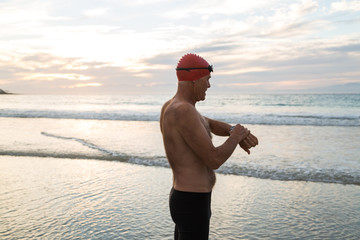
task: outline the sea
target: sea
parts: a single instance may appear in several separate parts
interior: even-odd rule
[[[77,95],[29,95],[13,94],[0,96],[0,223],[0,239],[172,239],[172,230],[160,227],[159,234],[138,217],[151,209],[125,214],[128,219],[136,219],[137,224],[127,225],[120,220],[124,218],[123,212],[115,211],[118,220],[110,219],[100,203],[108,204],[107,200],[115,204],[118,197],[130,197],[123,192],[119,195],[116,189],[128,189],[126,182],[134,181],[135,177],[153,182],[153,175],[144,174],[152,171],[166,185],[165,189],[171,190],[171,171],[166,158],[159,126],[160,108],[173,94],[161,94]],[[339,225],[327,224],[328,220],[324,219],[325,228],[311,234],[303,229],[296,232],[298,217],[293,226],[285,230],[281,226],[283,215],[275,216],[278,209],[269,207],[274,217],[263,221],[277,222],[278,226],[266,232],[253,230],[258,219],[252,215],[252,224],[233,222],[219,228],[220,219],[216,220],[210,236],[214,239],[316,239],[339,239],[357,239],[360,234],[360,94],[256,94],[208,93],[205,101],[197,103],[196,108],[204,116],[232,124],[240,123],[249,129],[259,140],[259,145],[251,149],[250,156],[239,147],[225,164],[216,170],[219,181],[215,187],[214,193],[233,179],[249,182],[247,186],[237,183],[239,193],[249,186],[259,186],[266,192],[272,186],[280,192],[284,187],[295,186],[300,193],[308,189],[321,195],[321,189],[331,189],[318,199],[314,198],[312,204],[313,209],[326,206],[330,209],[335,206],[334,215],[344,207],[349,213]],[[55,210],[58,203],[68,207],[80,202],[90,202],[92,198],[98,205],[87,206],[99,212],[75,218]],[[155,202],[163,198],[164,208],[159,221],[173,228],[166,204],[168,191],[157,185]],[[83,184],[95,184],[94,193],[71,195],[73,190],[80,191]],[[54,194],[54,185],[43,184],[38,176],[42,176],[47,183],[59,183],[67,191]],[[126,199],[125,208],[132,209],[132,203],[142,197],[131,189],[134,199]],[[262,200],[264,204],[276,198],[281,203],[291,201],[274,197],[272,193],[267,193]],[[225,141],[224,137],[213,136],[214,145],[219,146]],[[317,214],[304,228],[309,228],[326,210]],[[32,188],[36,189],[43,198],[35,197],[36,192],[24,194]],[[215,195],[215,206],[221,206],[222,200]],[[132,186],[147,190],[141,184],[132,182]],[[116,181],[116,177],[121,171],[124,181]],[[68,220],[51,224],[60,219],[53,216],[61,216]],[[282,209],[283,213],[296,209],[295,205],[286,209]],[[87,172],[88,179],[76,181]],[[240,224],[243,235],[235,234]],[[347,201],[339,201],[340,196],[347,196]],[[302,211],[308,210],[306,204],[302,204]],[[121,222],[116,226],[109,223],[115,221]],[[108,170],[93,175],[104,168]],[[252,195],[254,205],[257,197]],[[65,173],[65,168],[74,173]],[[238,203],[234,200],[234,206],[239,207]],[[109,177],[111,182],[103,183]],[[334,193],[337,200],[331,200]],[[106,188],[116,183],[116,187]],[[58,226],[67,226],[65,230]],[[222,194],[229,194],[233,189]],[[224,209],[230,213],[234,210]],[[23,217],[28,220],[19,220]]]

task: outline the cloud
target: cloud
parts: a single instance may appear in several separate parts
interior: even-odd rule
[[[51,74],[47,73],[26,73],[24,74],[18,73],[17,76],[24,80],[28,80],[45,81],[52,81],[56,79],[61,79],[75,81],[84,81],[92,79],[92,77],[83,75],[83,74],[70,73],[64,74],[59,74],[55,73]]]
[[[328,48],[328,50],[333,51],[348,53],[352,52],[359,53],[360,53],[360,43],[358,43],[350,44],[352,43],[340,46],[332,47]]]
[[[134,5],[148,5],[160,3],[167,2],[167,0],[134,0],[130,1],[124,1],[125,4]]]
[[[145,84],[147,79],[140,75],[150,75],[151,73],[144,70],[134,70],[104,62],[99,62],[84,60],[80,58],[65,58],[56,56],[46,53],[37,53],[35,54],[27,54],[15,57],[11,62],[0,60],[0,79],[1,87],[5,89],[9,89],[13,92],[35,92],[39,93],[60,92],[74,91],[81,88],[94,87],[100,92],[121,92],[128,91],[135,88],[137,84]],[[9,58],[1,57],[5,60]]]
[[[325,1],[305,0],[262,0],[258,1],[212,0],[190,1],[143,0],[127,1],[123,0],[83,1],[37,0],[31,2],[23,0],[0,2],[0,83],[2,88],[18,91],[37,92],[57,91],[66,92],[84,91],[103,92],[121,92],[133,89],[158,89],[173,88],[176,83],[175,68],[180,57],[188,52],[198,53],[214,65],[214,87],[218,83],[223,86],[237,86],[264,89],[273,86],[297,86],[303,88],[307,85],[317,85],[359,80],[360,43],[359,22],[357,15],[359,1],[344,1],[338,0],[332,4]],[[293,82],[293,84],[276,85],[277,82]],[[102,84],[95,87],[90,84]]]
[[[90,9],[86,10],[83,11],[83,15],[87,16],[88,17],[94,17],[101,16],[105,14],[106,14],[106,13],[108,9],[104,8],[98,8],[94,9]]]
[[[349,54],[358,48],[358,44],[359,40],[342,38],[342,39],[327,41],[318,39],[303,41],[295,46],[291,39],[280,41],[276,44],[264,47],[262,51],[257,54],[258,50],[254,51],[257,46],[245,46],[243,51],[248,51],[241,55],[233,54],[234,50],[225,54],[221,58],[217,57],[214,63],[213,86],[218,85],[222,90],[226,89],[230,90],[231,86],[245,89],[260,90],[293,89],[305,89],[324,86],[334,84],[348,83],[353,81],[360,82],[360,72],[358,68],[360,61],[359,55],[355,55]],[[257,58],[248,59],[246,55],[257,56]]]
[[[100,83],[81,83],[83,84],[78,84],[67,86],[63,86],[60,88],[71,88],[69,89],[76,88],[91,87],[98,87],[103,85]]]
[[[202,53],[211,52],[228,52],[233,51],[242,47],[245,44],[237,43],[234,41],[219,40],[217,41],[209,42],[208,44],[200,46],[195,46],[192,50],[196,52]]]
[[[250,89],[253,90],[257,89],[261,89],[263,91],[273,91],[294,90],[305,89],[312,85],[314,81],[307,81],[299,80],[297,81],[273,81],[264,83],[264,82],[239,83],[222,84],[218,84],[217,87],[232,89],[237,91],[241,90],[242,91],[246,91]]]
[[[323,25],[327,23],[326,21],[316,20],[310,20],[305,17],[310,14],[315,12],[318,8],[318,2],[311,0],[303,0],[299,3],[297,3],[281,8],[277,9],[273,15],[267,18],[267,20],[270,24],[267,29],[262,29],[262,34],[265,36],[290,37],[297,36],[301,36],[305,35],[314,31]]]
[[[217,15],[219,14],[228,16],[229,15],[239,14],[251,11],[255,9],[259,9],[271,6],[274,1],[272,0],[242,1],[234,0],[202,0],[198,1],[189,1],[185,4],[180,5],[174,10],[164,13],[164,17],[172,19],[179,19],[188,18],[192,16],[205,16],[205,19],[209,19],[209,16]]]
[[[240,46],[243,41],[250,41],[255,39],[294,37],[303,37],[315,33],[329,24],[329,21],[321,19],[312,19],[311,14],[316,13],[319,7],[317,2],[312,0],[303,0],[299,2],[291,4],[284,4],[276,8],[272,6],[278,1],[250,1],[250,3],[245,3],[242,1],[222,1],[221,5],[218,1],[212,1],[206,2],[202,1],[194,3],[194,6],[186,9],[181,9],[174,10],[181,12],[187,20],[196,24],[183,24],[187,21],[179,22],[179,25],[174,26],[172,31],[176,30],[173,35],[166,36],[170,39],[177,39],[177,46],[192,46],[191,49],[195,49],[204,52],[195,46],[204,45],[204,39],[208,45],[206,48],[217,51],[226,48],[232,48],[235,44]],[[202,21],[197,20],[194,16],[201,16],[205,14],[212,16]],[[259,15],[255,15],[254,11],[263,8],[269,9],[266,12],[262,10]],[[228,41],[227,44],[215,46],[211,43]],[[168,15],[175,16],[183,16],[172,12]],[[189,39],[182,36],[191,36]]]
[[[331,6],[331,12],[342,12],[346,11],[355,12],[360,11],[360,1],[347,1],[343,0],[341,1],[332,3]]]
[[[140,87],[149,87],[164,86],[168,86],[168,83],[166,82],[151,82],[143,84],[138,84],[135,86]]]

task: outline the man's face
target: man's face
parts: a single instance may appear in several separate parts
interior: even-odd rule
[[[208,75],[198,80],[194,81],[194,91],[196,98],[197,101],[201,101],[205,100],[206,92],[209,87],[210,89],[210,81],[211,75]]]

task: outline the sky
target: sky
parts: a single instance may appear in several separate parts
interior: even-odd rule
[[[212,89],[219,92],[226,91],[252,92],[301,91],[305,89],[321,88],[336,85],[360,83],[360,1],[348,0],[327,1],[323,0],[198,0],[185,1],[171,0],[0,0],[0,89],[16,93],[37,94],[116,94],[126,92],[144,93],[175,92],[177,84],[175,69],[180,57],[187,53],[197,53],[214,66],[211,81]]]

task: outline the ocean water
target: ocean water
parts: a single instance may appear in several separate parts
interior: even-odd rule
[[[360,141],[360,94],[279,94],[265,95],[261,94],[245,95],[208,95],[207,100],[198,104],[199,111],[205,116],[231,123],[241,123],[250,129],[259,139],[260,145],[253,149],[251,155],[247,156],[239,147],[233,155],[218,171],[220,173],[269,179],[325,182],[360,185],[360,150],[358,146]],[[48,96],[26,95],[5,95],[0,98],[0,125],[3,136],[0,141],[0,154],[14,156],[48,156],[60,158],[97,159],[130,162],[136,164],[169,167],[164,152],[158,121],[161,106],[171,96],[163,95],[153,95],[141,96],[133,95],[111,96]],[[214,136],[215,145],[223,144],[224,138]]]
[[[172,95],[71,96],[1,95],[0,103],[0,239],[171,239],[173,226],[168,211],[167,198],[171,185],[171,172],[166,159],[158,122],[161,106]],[[214,190],[213,214],[211,226],[211,239],[358,239],[360,235],[360,147],[360,94],[260,94],[236,95],[208,93],[206,101],[197,104],[198,110],[205,116],[235,124],[240,122],[259,138],[259,144],[248,156],[241,148],[237,148],[232,157],[218,170],[218,181]],[[226,138],[213,136],[214,145],[221,145]]]
[[[201,113],[212,118],[229,122],[239,122],[245,124],[275,125],[333,126],[360,127],[360,94],[254,94],[248,95],[220,94],[212,95],[208,94],[206,101],[198,103],[197,106]],[[159,121],[159,110],[164,102],[172,96],[163,94],[161,95],[148,95],[74,96],[64,96],[54,95],[50,96],[34,95],[2,95],[0,103],[0,117],[27,118],[79,119],[110,120],[135,121]]]

